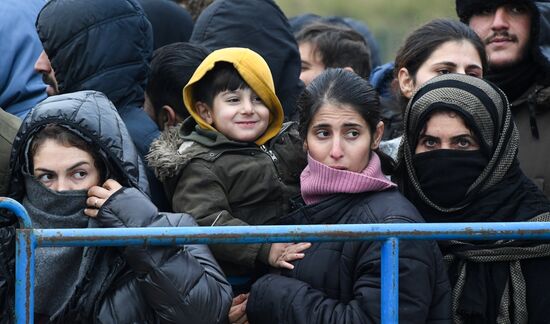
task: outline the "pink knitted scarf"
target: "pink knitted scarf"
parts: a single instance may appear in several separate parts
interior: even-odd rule
[[[312,157],[308,155],[308,164],[301,174],[301,194],[306,204],[313,204],[319,202],[331,195],[338,193],[356,193],[374,191],[381,191],[388,188],[396,186],[396,184],[387,179],[382,172],[380,160],[376,153],[372,151],[370,161],[366,168],[360,173],[344,170],[334,169],[313,159]]]

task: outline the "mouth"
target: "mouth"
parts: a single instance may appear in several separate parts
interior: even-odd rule
[[[241,127],[245,128],[249,128],[254,127],[257,123],[257,121],[242,121],[234,123]]]
[[[347,170],[349,169],[343,166],[333,165],[328,166],[334,169],[341,170]]]
[[[486,44],[497,44],[513,43],[517,41],[517,37],[516,37],[513,35],[505,34],[507,35],[500,35],[496,34],[498,35],[493,35],[493,36],[487,39]]]

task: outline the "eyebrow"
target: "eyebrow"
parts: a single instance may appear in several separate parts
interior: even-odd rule
[[[441,62],[437,62],[433,64],[435,65],[439,65],[450,66],[456,68],[458,65],[456,63],[449,61],[445,61]],[[480,69],[482,69],[482,67],[476,64],[469,64],[465,67],[469,68],[473,68],[472,67]]]
[[[332,128],[332,125],[325,123],[322,123],[314,125],[313,124],[312,128]],[[344,127],[346,128],[351,127],[364,127],[363,125],[356,123],[344,123],[343,126]]]
[[[90,163],[86,161],[82,161],[78,162],[66,169],[67,170],[71,170],[76,168],[82,165],[86,165],[84,164],[90,165]],[[53,172],[54,171],[49,169],[43,168],[36,168],[35,171]]]

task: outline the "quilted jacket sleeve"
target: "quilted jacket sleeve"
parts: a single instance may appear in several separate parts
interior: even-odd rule
[[[203,245],[189,245],[184,247],[178,246],[130,246],[124,248],[123,254],[127,262],[137,275],[142,293],[150,305],[162,321],[168,323],[177,323],[183,321],[193,323],[225,323],[232,298],[231,289],[222,271],[207,247]],[[124,188],[111,196],[102,207],[98,216],[98,222],[104,227],[124,228],[129,227],[163,227],[196,226],[194,220],[188,214],[159,214],[156,208],[141,192],[133,188]]]
[[[346,301],[329,297],[324,292],[311,286],[305,282],[292,278],[271,274],[260,278],[252,287],[247,306],[247,312],[250,323],[281,323],[310,324],[332,323],[336,324],[380,323],[381,319],[380,296],[381,289],[380,270],[380,242],[364,242],[358,250],[358,258],[354,273],[355,279],[353,288],[354,292],[353,299]],[[448,282],[435,275],[437,267],[432,262],[430,242],[402,241],[400,245],[399,274],[399,317],[401,321],[408,323],[450,323],[449,318],[445,316],[450,308],[450,299],[448,287],[444,290],[435,289],[439,285],[448,285]],[[446,309],[441,318],[429,318],[434,304]],[[444,292],[439,296],[436,291]],[[329,269],[320,269],[317,271],[326,271]]]

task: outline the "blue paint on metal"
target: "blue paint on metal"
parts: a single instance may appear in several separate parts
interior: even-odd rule
[[[277,242],[299,242],[306,241],[311,242],[334,241],[363,240],[385,240],[392,237],[397,237],[402,240],[489,240],[512,239],[546,240],[550,239],[550,223],[540,222],[516,223],[466,223],[440,224],[436,223],[426,224],[411,223],[387,224],[306,225],[278,226],[241,226],[158,228],[128,228],[123,230],[116,228],[56,229],[34,229],[39,246],[80,246],[84,245],[95,246],[150,245],[195,244],[223,244]]]
[[[23,324],[34,323],[34,286],[35,264],[35,254],[36,242],[34,236],[34,234],[31,229],[16,230],[16,264],[15,295],[15,319],[17,324]]]
[[[399,239],[394,237],[384,240],[381,250],[381,306],[381,324],[387,324],[398,323],[398,313],[399,307],[398,303],[399,287]]]
[[[174,228],[131,228],[121,229],[117,228],[75,229],[32,229],[32,223],[23,206],[14,200],[0,197],[0,208],[6,208],[14,212],[19,219],[21,228],[17,230],[16,287],[16,315],[17,323],[33,323],[34,251],[36,247],[73,246],[104,246],[202,244],[237,244],[273,242],[323,242],[332,241],[369,240],[384,241],[382,245],[382,295],[382,323],[398,323],[398,240],[495,240],[506,239],[529,240],[550,240],[550,222],[495,223],[411,224],[370,224],[271,226],[184,227]]]
[[[26,210],[20,203],[13,199],[5,197],[0,197],[0,209],[7,209],[13,212],[19,221],[20,228],[32,228],[32,223],[28,214]]]

